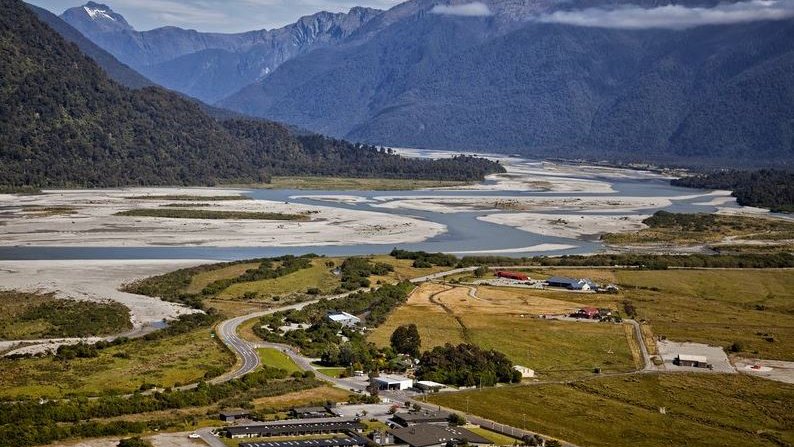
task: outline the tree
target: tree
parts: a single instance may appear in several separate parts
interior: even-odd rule
[[[486,266],[480,266],[475,270],[474,271],[474,276],[478,278],[481,278],[488,274],[489,270]]]
[[[152,447],[152,444],[148,441],[136,436],[136,437],[122,439],[117,445],[117,447]]]
[[[399,326],[393,333],[390,340],[392,349],[398,353],[410,355],[413,357],[418,357],[420,353],[421,339],[416,325],[414,324]]]
[[[466,420],[464,417],[457,413],[451,413],[447,418],[449,423],[454,426],[461,426],[466,424]]]

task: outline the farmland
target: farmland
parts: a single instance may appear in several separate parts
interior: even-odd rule
[[[504,387],[465,392],[435,394],[428,399],[433,403],[463,411],[468,407],[471,413],[514,426],[536,431],[586,446],[649,447],[664,445],[696,445],[701,446],[750,445],[763,446],[790,445],[794,438],[791,404],[794,400],[794,387],[740,375],[669,374],[665,375],[639,375],[628,377],[604,377],[571,384],[554,384]]]
[[[618,372],[634,370],[641,361],[632,354],[634,341],[630,332],[623,325],[547,320],[536,316],[547,313],[570,313],[582,305],[573,301],[563,301],[564,295],[574,296],[585,301],[599,300],[593,295],[587,295],[516,289],[507,291],[488,287],[477,287],[476,299],[470,295],[470,288],[436,284],[424,284],[411,295],[407,303],[396,310],[386,322],[371,333],[369,339],[380,346],[388,345],[390,335],[399,325],[417,323],[424,350],[447,343],[455,344],[467,342],[504,352],[515,363],[531,367],[542,377],[548,379],[579,377],[591,375],[596,367],[605,372]]]

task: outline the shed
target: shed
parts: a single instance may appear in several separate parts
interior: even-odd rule
[[[348,327],[352,327],[357,325],[361,323],[361,320],[356,316],[346,312],[340,311],[331,311],[333,312],[328,312],[327,317],[330,321],[342,324],[344,326]]]
[[[232,422],[236,420],[250,418],[250,411],[241,409],[227,409],[220,412],[219,419],[226,422]]]
[[[708,362],[707,356],[695,355],[680,354],[674,359],[674,364],[685,367],[708,368],[711,366]]]
[[[413,385],[413,380],[403,376],[389,375],[385,375],[373,379],[377,385],[380,390],[405,390],[411,388]]]

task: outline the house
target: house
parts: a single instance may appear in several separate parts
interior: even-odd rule
[[[545,281],[549,287],[556,287],[565,288],[569,290],[574,290],[589,291],[598,289],[598,285],[589,279],[581,279],[577,280],[564,277],[554,276]]]
[[[360,319],[354,315],[350,314],[346,312],[338,311],[331,311],[333,312],[328,312],[327,317],[330,321],[342,324],[344,326],[349,327],[353,327],[361,323]]]
[[[429,411],[423,410],[421,411],[397,413],[392,416],[392,421],[404,427],[407,427],[420,424],[441,424],[446,425],[449,417],[449,413],[440,411]]]
[[[337,433],[353,433],[362,431],[366,426],[357,419],[353,418],[331,417],[333,418],[301,419],[296,419],[266,422],[248,425],[227,427],[224,429],[228,437],[233,438],[245,438],[279,436],[292,436]]]
[[[694,355],[680,354],[674,359],[673,363],[678,366],[686,367],[705,368],[710,368],[711,366],[708,361],[706,356]]]
[[[405,390],[411,388],[413,385],[413,380],[406,377],[393,375],[385,375],[373,379],[379,390]]]
[[[363,447],[368,445],[368,439],[354,435],[353,436],[322,439],[316,439],[260,442],[251,442],[241,443],[239,447],[354,447],[359,446]]]
[[[310,419],[335,417],[340,415],[330,406],[310,406],[308,407],[297,407],[290,410],[289,413],[290,417],[298,419]]]
[[[574,318],[589,319],[595,319],[600,317],[600,312],[598,308],[592,307],[587,307],[576,310],[578,311],[573,315]]]
[[[529,275],[520,272],[506,271],[497,271],[496,276],[500,278],[511,279],[521,281],[529,281]]]
[[[411,447],[443,447],[449,445],[465,444],[479,446],[492,445],[492,442],[468,430],[458,427],[453,427],[428,424],[422,424],[389,430],[389,432],[394,438],[394,442],[398,445],[407,445]]]
[[[534,370],[531,369],[520,365],[514,365],[514,370],[519,371],[517,372],[521,373],[522,378],[532,378],[536,375],[535,374]]]
[[[228,422],[232,422],[236,420],[242,419],[246,419],[250,418],[250,411],[241,409],[228,409],[220,412],[219,417],[221,421]]]

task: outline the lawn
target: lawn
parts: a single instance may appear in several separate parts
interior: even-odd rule
[[[467,342],[504,352],[513,362],[535,369],[539,379],[557,379],[590,376],[596,367],[605,372],[625,372],[639,367],[641,360],[634,355],[634,340],[626,325],[548,320],[533,317],[533,311],[555,307],[562,309],[575,309],[580,304],[573,302],[564,303],[560,299],[540,297],[533,300],[531,293],[544,295],[544,291],[527,291],[519,289],[478,288],[477,299],[469,297],[469,288],[427,283],[417,289],[405,304],[392,313],[385,323],[374,330],[368,338],[379,346],[387,346],[392,332],[397,326],[413,323],[418,325],[423,351],[447,343],[455,344]],[[588,295],[588,300],[598,299],[595,295]],[[559,297],[565,293],[558,293],[550,296]]]
[[[193,294],[199,293],[207,286],[219,280],[236,278],[242,275],[248,270],[258,268],[261,263],[249,263],[235,264],[213,270],[201,272],[192,277],[190,284],[185,290],[185,292]]]
[[[559,384],[501,387],[465,392],[435,394],[428,398],[434,403],[462,411],[468,407],[470,412],[503,423],[535,431],[582,445],[593,446],[656,447],[662,445],[720,446],[733,445],[773,446],[791,444],[794,440],[794,412],[790,411],[794,398],[794,386],[777,383],[742,375],[690,374],[669,374],[665,375],[636,375],[629,377],[600,378],[567,385]]]
[[[232,354],[212,337],[209,329],[202,329],[188,333],[153,341],[138,339],[125,344],[101,350],[98,357],[66,361],[56,360],[52,357],[23,359],[0,359],[0,398],[37,398],[42,397],[55,398],[72,395],[98,395],[108,393],[128,393],[136,390],[145,383],[166,387],[198,381],[207,374],[218,375],[231,367],[235,360]]]
[[[274,177],[270,184],[256,186],[271,189],[293,189],[316,190],[356,190],[367,191],[410,190],[427,188],[459,186],[469,184],[468,182],[447,181],[400,179],[368,178],[313,177],[307,176],[298,177]]]
[[[285,354],[277,349],[269,348],[259,348],[257,351],[263,365],[274,368],[282,369],[288,371],[289,373],[301,371],[295,363]]]
[[[264,299],[297,293],[305,293],[310,289],[315,288],[319,289],[321,294],[327,295],[333,292],[340,284],[339,278],[332,273],[332,268],[326,265],[327,262],[333,262],[338,266],[342,261],[328,258],[317,258],[312,260],[312,266],[281,277],[257,281],[238,283],[232,285],[217,295],[219,299],[235,299],[252,292],[257,294],[257,298]]]
[[[341,377],[342,373],[343,373],[349,368],[341,367],[321,367],[316,369],[317,371],[330,377],[337,378]]]

